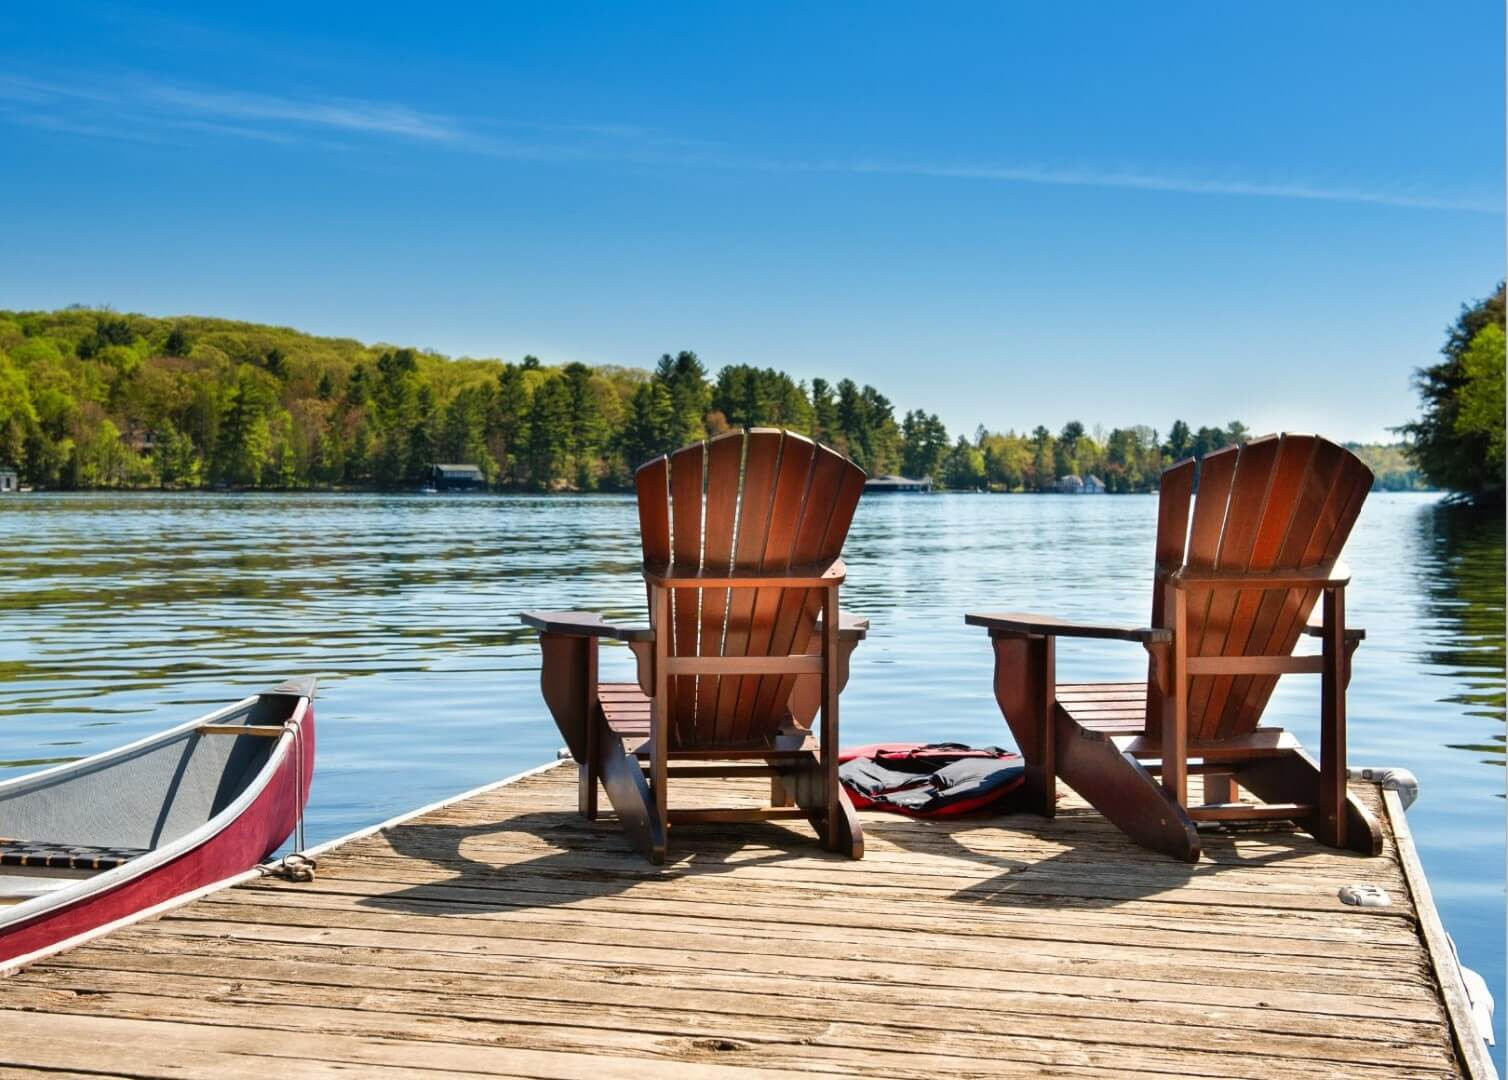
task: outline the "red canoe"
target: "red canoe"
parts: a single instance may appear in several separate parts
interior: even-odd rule
[[[297,679],[146,739],[83,760],[0,783],[0,970],[117,920],[247,870],[273,853],[292,834],[307,799],[314,763],[314,678]]]

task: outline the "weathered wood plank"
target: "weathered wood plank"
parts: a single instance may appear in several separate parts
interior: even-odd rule
[[[497,936],[495,945],[468,935],[338,927],[173,919],[153,929],[153,934],[183,937],[170,948],[189,954],[207,950],[226,956],[266,957],[271,947],[281,956],[359,955],[378,965],[397,964],[426,969],[465,971],[476,965],[532,970],[535,960],[556,960],[614,966],[651,964],[677,970],[727,971],[730,953],[739,957],[739,971],[830,979],[835,983],[878,980],[926,986],[998,988],[998,963],[990,963],[991,953],[974,955],[899,947],[865,951],[817,946],[818,957],[790,951],[777,956],[748,952],[746,939],[728,936],[688,947],[678,936],[636,933],[630,943],[608,930],[590,927],[558,927]],[[1186,952],[1171,960],[1162,954],[1111,947],[1042,942],[1037,952],[1015,955],[1012,969],[1023,976],[1039,972],[1220,985],[1232,976],[1214,968],[1240,968],[1243,984],[1279,990],[1298,985],[1333,986],[1341,979],[1353,991],[1379,997],[1429,998],[1433,990],[1424,967],[1379,973],[1375,966],[1317,966],[1305,959],[1243,957],[1213,952]],[[141,948],[140,939],[125,934],[108,943],[115,948]],[[56,962],[67,966],[73,962],[63,956]]]
[[[850,1005],[862,1005],[866,1021],[886,1019],[906,1025],[934,1023],[933,1018],[916,1015],[917,988],[914,984],[856,980],[815,980],[776,973],[692,972],[643,964],[608,966],[556,961],[523,971],[435,973],[429,980],[437,990],[458,983],[454,976],[464,975],[467,994],[509,997],[547,996],[552,1000],[585,1000],[627,1007],[645,1000],[642,987],[654,987],[655,1006],[718,1012],[780,1011],[780,1001],[800,1002],[803,1015],[816,1019],[829,1007],[839,1019]],[[1192,990],[1179,983],[1156,983],[1121,977],[1089,981],[1071,976],[1003,974],[996,986],[932,987],[925,994],[930,1006],[996,1014],[1074,1016],[1145,1021],[1161,1016],[1167,1026],[1207,1026],[1209,1010],[1218,1009],[1224,1017],[1241,1010],[1256,1011],[1228,1024],[1252,1030],[1301,1034],[1310,1030],[1311,1015],[1346,1020],[1349,1030],[1359,1029],[1355,1000],[1329,995],[1206,987]],[[50,985],[93,985],[103,972],[153,972],[151,984],[163,993],[172,972],[224,978],[225,967],[213,957],[182,950],[170,954],[119,950],[91,958],[89,967],[61,961],[46,982]],[[315,962],[279,959],[243,958],[237,962],[234,980],[239,984],[250,978],[335,985],[363,979],[358,969]],[[1397,1000],[1397,1022],[1437,1023],[1440,1011]],[[397,986],[389,971],[371,985]],[[1373,1037],[1391,1043],[1397,1036],[1384,1029]],[[425,982],[416,974],[400,981],[414,986]]]
[[[954,949],[894,944],[876,947],[802,940],[776,955],[749,951],[749,939],[741,935],[700,935],[691,943],[682,935],[638,929],[628,942],[616,928],[577,924],[503,922],[490,924],[491,934],[476,935],[437,924],[430,930],[394,917],[387,926],[345,926],[316,915],[309,924],[201,917],[191,913],[158,922],[150,932],[154,940],[164,936],[212,940],[210,947],[267,951],[309,945],[380,948],[442,958],[452,955],[504,955],[515,958],[558,957],[605,963],[657,963],[675,967],[726,969],[733,954],[744,971],[776,971],[842,980],[877,977],[903,981],[913,973],[927,985],[953,985],[979,979],[992,981],[998,969],[998,949]],[[1220,969],[1239,970],[1248,985],[1290,985],[1294,976],[1355,980],[1364,985],[1377,985],[1378,996],[1411,996],[1416,985],[1429,988],[1423,963],[1411,970],[1403,964],[1380,973],[1376,960],[1220,952],[1212,950],[1135,948],[1034,936],[1030,950],[1016,949],[1012,963],[1020,971],[1089,971],[1102,964],[1138,973],[1135,977],[1222,981],[1232,978]],[[141,947],[132,930],[113,935],[111,945]],[[162,946],[192,950],[201,946],[192,940]]]
[[[1044,1026],[1042,1018],[1008,1010],[962,1009],[940,1028],[935,1016],[908,1006],[855,1008],[836,997],[804,999],[790,1006],[781,994],[743,994],[675,989],[649,996],[622,992],[618,983],[579,982],[566,973],[550,979],[521,980],[481,979],[459,994],[450,980],[422,975],[396,981],[394,972],[369,972],[347,965],[293,965],[307,983],[320,986],[319,999],[287,1006],[290,982],[255,978],[280,963],[266,960],[226,977],[210,958],[201,958],[193,975],[154,969],[61,972],[54,986],[30,999],[57,1006],[60,992],[72,991],[80,1009],[96,1016],[116,1008],[120,1013],[301,1030],[330,1029],[329,1008],[370,1017],[364,1026],[341,1014],[334,1025],[343,1032],[400,1032],[413,1039],[454,1039],[455,1033],[432,1026],[445,1020],[496,1021],[485,1037],[495,1042],[503,1025],[579,1023],[604,1044],[621,1050],[623,1030],[670,1037],[752,1039],[845,1049],[847,1067],[936,1076],[936,1061],[917,1067],[917,1059],[941,1048],[960,1057],[991,1059],[1000,1055],[987,1041],[1010,1038],[1112,1044],[1202,1056],[1241,1047],[1246,1058],[1266,1058],[1270,1076],[1296,1058],[1430,1070],[1448,1067],[1451,1058],[1443,1048],[1408,1041],[1409,1025],[1362,1046],[1347,1034],[1329,1037],[1213,1024],[1164,1025],[1152,1020],[1062,1018]],[[591,1019],[609,1009],[615,1024],[604,1032]],[[832,1042],[834,1026],[844,1024],[851,1038]],[[905,1059],[886,1066],[887,1050],[898,1049]],[[256,1016],[258,1005],[271,1015]],[[173,968],[189,966],[181,957]]]
[[[483,922],[510,919],[584,919],[614,925],[700,932],[736,932],[771,938],[884,941],[922,929],[928,936],[943,935],[995,945],[1002,938],[1021,937],[1021,930],[1054,923],[1066,935],[1110,942],[1122,939],[1129,928],[1180,934],[1186,942],[1195,934],[1201,947],[1247,952],[1278,951],[1301,955],[1310,950],[1355,955],[1356,950],[1395,947],[1406,952],[1417,952],[1396,919],[1364,920],[1361,925],[1334,927],[1300,913],[1252,922],[1254,930],[1228,912],[1199,913],[1186,918],[1159,909],[1137,916],[1098,906],[1074,908],[1066,901],[1057,908],[1038,906],[1021,910],[1004,908],[976,921],[961,917],[941,926],[919,924],[898,914],[850,911],[837,926],[827,913],[800,908],[761,908],[752,912],[735,904],[640,899],[631,893],[548,904],[539,898],[490,904],[403,896],[395,902],[367,894],[334,891],[294,894],[270,888],[261,903],[286,909],[326,908],[338,911],[355,907],[380,908],[416,916],[425,915]]]
[[[967,926],[947,932],[931,930],[923,934],[866,927],[789,927],[777,921],[687,919],[667,913],[631,919],[635,938],[646,933],[682,934],[689,946],[710,938],[733,936],[770,943],[769,949],[887,947],[902,941],[909,947],[952,953],[977,952],[998,958],[1001,950],[1028,948],[1017,941],[1084,942],[1126,949],[1200,948],[1239,957],[1273,955],[1331,957],[1364,955],[1381,963],[1396,964],[1419,958],[1417,952],[1400,943],[1381,943],[1359,936],[1346,941],[1312,943],[1309,948],[1280,939],[1246,942],[1233,938],[1235,926],[1223,933],[1194,933],[1161,927],[1129,928],[1108,924],[1075,927],[1070,920],[1052,924],[1026,921],[1003,925],[988,933],[970,933]],[[355,907],[337,898],[297,898],[272,894],[243,909],[228,903],[201,906],[173,917],[192,920],[200,910],[219,918],[236,917],[313,925],[378,925],[383,918],[415,928],[480,936],[507,936],[509,927],[539,927],[539,933],[563,933],[562,927],[595,926],[623,935],[626,920],[621,914],[569,907],[523,908],[502,915],[440,905],[415,905],[410,909],[386,912]]]
[[[117,1076],[129,1064],[129,1075],[245,1077],[249,1080],[266,1080],[267,1075],[332,1075],[392,1067],[411,1075],[415,1072],[525,1077],[553,1080],[642,1080],[642,1062],[589,1054],[568,1054],[528,1049],[347,1036],[323,1032],[302,1034],[298,1040],[283,1040],[264,1028],[242,1027],[0,1010],[0,1027],[11,1037],[0,1041],[0,1064],[33,1064],[43,1068],[55,1062],[66,1067],[92,1066],[95,1071]],[[739,1080],[754,1076],[774,1076],[800,1080],[808,1071],[757,1070],[695,1061],[658,1063],[659,1074],[689,1080]]]

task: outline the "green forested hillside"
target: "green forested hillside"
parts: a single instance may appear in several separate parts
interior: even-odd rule
[[[1346,443],[1347,447],[1365,462],[1374,474],[1374,490],[1398,491],[1427,490],[1432,487],[1422,472],[1409,455],[1408,447],[1405,443],[1387,444],[1366,444]]]
[[[628,486],[634,466],[655,454],[736,425],[773,425],[799,430],[842,450],[873,475],[897,472],[961,489],[1049,490],[1061,475],[1100,476],[1112,492],[1150,490],[1164,462],[1218,448],[1247,434],[1240,422],[1196,429],[1175,420],[1164,439],[1148,425],[1089,432],[1081,422],[1027,433],[979,431],[952,439],[937,417],[915,409],[901,414],[878,389],[849,380],[798,382],[781,371],[729,364],[712,375],[691,351],[662,356],[652,369],[445,357],[421,350],[307,335],[291,329],[202,317],[159,318],[72,307],[54,312],[0,312],[0,463],[18,466],[26,482],[46,488],[147,487],[412,487],[422,484],[434,462],[476,463],[494,487],[545,490],[613,489]]]

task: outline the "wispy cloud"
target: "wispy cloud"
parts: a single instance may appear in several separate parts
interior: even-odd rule
[[[334,99],[319,101],[300,101],[266,95],[189,89],[165,85],[151,85],[143,88],[143,100],[171,110],[243,121],[265,121],[303,127],[390,136],[421,141],[442,143],[463,141],[466,133],[450,118],[404,106],[354,99]]]
[[[0,74],[0,118],[78,136],[155,141],[194,134],[283,143],[311,142],[345,150],[349,142],[331,143],[330,136],[409,142],[447,151],[517,160],[618,162],[650,166],[924,177],[1064,187],[1088,187],[1202,195],[1330,202],[1502,214],[1501,202],[1433,193],[1292,180],[1190,175],[1126,168],[1069,168],[1035,164],[961,163],[871,158],[809,160],[762,157],[715,143],[672,136],[636,125],[606,122],[574,125],[542,124],[515,119],[463,117],[397,103],[346,97],[292,97],[171,83],[138,76],[75,84]]]
[[[811,165],[812,169],[892,175],[932,176],[942,178],[991,180],[1042,185],[1111,188],[1207,195],[1248,196],[1284,199],[1335,201],[1417,208],[1501,213],[1503,208],[1496,202],[1411,193],[1361,189],[1347,186],[1327,187],[1298,182],[1275,182],[1220,178],[1203,178],[1125,170],[1066,169],[1036,166],[956,165],[870,161],[854,161]]]

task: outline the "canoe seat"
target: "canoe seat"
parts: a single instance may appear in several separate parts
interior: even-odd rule
[[[142,848],[49,843],[44,841],[33,841],[0,839],[0,866],[38,868],[84,870],[111,870],[151,850]]]

